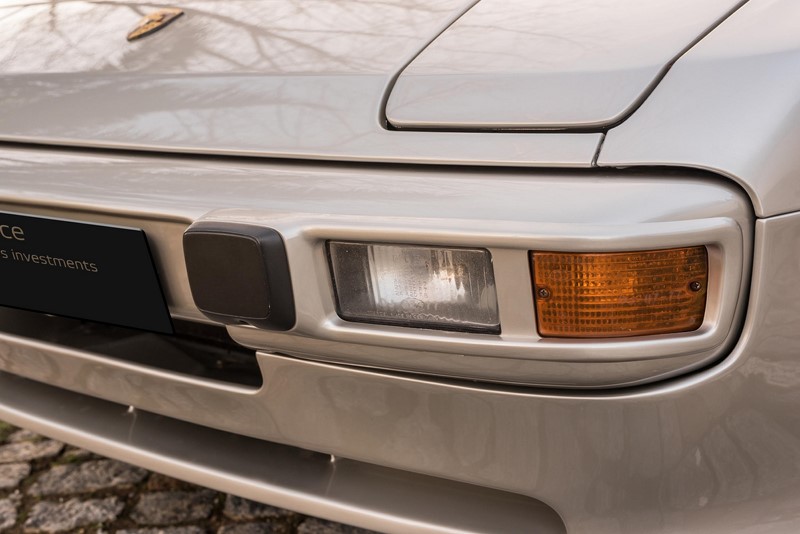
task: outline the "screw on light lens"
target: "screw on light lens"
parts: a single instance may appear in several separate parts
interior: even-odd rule
[[[538,295],[540,299],[547,299],[551,296],[550,291],[546,288],[543,287],[538,289]]]

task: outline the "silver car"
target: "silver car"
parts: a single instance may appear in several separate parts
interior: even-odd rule
[[[188,0],[172,6],[130,2],[9,0],[0,8],[0,419],[70,443],[221,491],[384,532],[795,532],[800,530],[800,359],[800,3],[795,0],[310,0],[306,1]]]

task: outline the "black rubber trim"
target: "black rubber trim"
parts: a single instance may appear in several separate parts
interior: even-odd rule
[[[184,255],[193,299],[202,313],[211,319],[226,324],[249,324],[263,329],[285,331],[294,327],[296,317],[290,272],[283,239],[277,231],[269,227],[220,222],[200,222],[192,225],[183,235]]]

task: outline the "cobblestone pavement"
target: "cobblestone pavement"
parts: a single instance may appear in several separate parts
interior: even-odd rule
[[[371,534],[369,531],[306,516],[196,486],[117,461],[103,458],[93,454],[0,422],[0,533],[59,533],[64,532],[87,533],[116,532],[122,534],[254,534],[265,533],[288,534]]]

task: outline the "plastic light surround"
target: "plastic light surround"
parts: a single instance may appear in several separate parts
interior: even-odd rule
[[[708,260],[706,247],[699,247],[631,252],[599,253],[530,252],[533,273],[534,295],[539,334],[544,337],[593,338],[650,335],[693,331],[700,327],[704,318],[708,280]]]
[[[351,321],[457,331],[498,334],[500,327],[495,284],[490,253],[484,249],[452,248],[427,246],[329,241],[328,250],[336,296],[338,313],[343,319]]]

